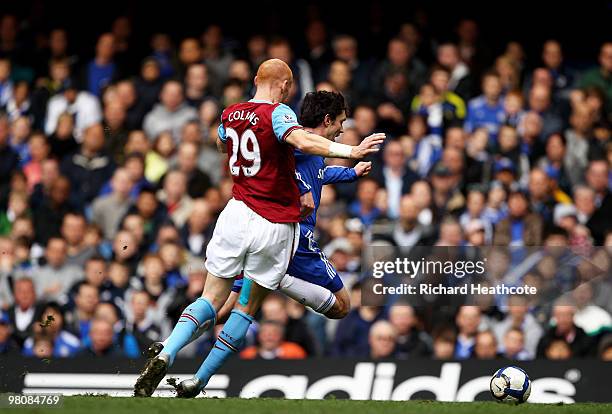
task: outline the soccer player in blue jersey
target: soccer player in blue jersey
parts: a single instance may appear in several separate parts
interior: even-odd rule
[[[336,270],[318,246],[314,236],[317,214],[323,185],[344,182],[350,182],[367,175],[371,170],[371,162],[360,162],[353,168],[338,166],[326,166],[324,158],[319,156],[306,154],[295,149],[296,167],[297,175],[303,184],[298,184],[302,193],[310,190],[316,206],[314,212],[300,222],[300,238],[297,251],[291,261],[286,275],[281,282],[279,289],[288,296],[333,319],[344,318],[350,309],[349,294]],[[340,93],[321,91],[306,94],[301,108],[300,121],[305,130],[327,138],[333,142],[342,132],[342,123],[347,119],[345,100]]]

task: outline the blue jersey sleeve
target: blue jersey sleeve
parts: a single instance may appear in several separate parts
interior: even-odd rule
[[[271,115],[272,121],[272,125],[274,132],[276,136],[279,141],[283,141],[288,133],[298,128],[302,128],[297,120],[297,116],[293,110],[286,105],[282,104],[275,108]]]
[[[311,191],[311,187],[303,178],[300,172],[296,171],[295,173],[296,181],[300,194],[301,195],[303,195]]]
[[[323,185],[328,184],[342,182],[351,182],[357,179],[357,175],[354,169],[346,167],[338,166],[327,166],[323,171]]]

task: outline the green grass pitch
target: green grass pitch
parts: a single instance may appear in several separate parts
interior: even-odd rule
[[[28,408],[24,407],[2,410],[3,412],[26,413],[40,413],[61,414],[68,413],[81,414],[85,413],[132,414],[160,414],[164,413],[179,414],[195,413],[202,414],[212,414],[216,413],[227,414],[237,413],[252,414],[273,414],[277,413],[288,414],[351,414],[366,413],[385,414],[389,413],[408,414],[463,414],[517,413],[526,414],[568,413],[585,414],[612,414],[612,404],[585,403],[565,405],[525,404],[518,406],[511,406],[494,402],[452,403],[425,401],[392,402],[386,401],[313,400],[257,399],[240,399],[236,398],[218,399],[214,398],[206,399],[184,400],[168,398],[124,398],[100,396],[76,396],[74,397],[65,397],[63,408]]]

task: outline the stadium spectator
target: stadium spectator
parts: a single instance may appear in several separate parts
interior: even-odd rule
[[[381,320],[374,323],[369,330],[368,339],[369,346],[370,348],[369,357],[374,360],[384,359],[388,359],[396,356],[396,352],[397,332],[394,326],[386,320]]]
[[[559,339],[555,339],[548,343],[545,349],[545,357],[550,360],[566,360],[572,358],[572,350],[569,344],[565,340]]]
[[[430,178],[432,189],[432,213],[434,218],[438,218],[448,213],[457,213],[464,207],[465,200],[459,189],[456,186],[457,181],[461,176],[454,174],[444,162],[439,162],[431,169]]]
[[[394,355],[399,358],[405,358],[426,357],[431,355],[431,338],[424,332],[418,328],[418,320],[413,307],[408,305],[394,304],[389,311],[389,321],[395,330],[396,340]],[[374,326],[370,331],[370,335],[373,335]],[[371,356],[375,351],[371,349]],[[372,339],[370,345],[372,349]]]
[[[223,37],[221,26],[214,24],[210,24],[201,35],[202,46],[202,57],[205,64],[209,67],[212,77],[212,84],[214,92],[219,93],[222,86],[228,79],[229,68],[234,58],[232,54],[226,47]]]
[[[75,356],[80,350],[81,345],[80,341],[75,335],[64,329],[64,317],[60,307],[57,303],[51,302],[45,305],[38,323],[33,325],[33,336],[28,337],[24,343],[23,348],[23,354],[27,356],[33,356],[39,343],[36,339],[37,335],[44,335],[52,341],[52,356],[57,358]]]
[[[74,301],[75,305],[73,310],[68,311],[65,315],[65,321],[67,329],[77,335],[82,342],[86,340],[89,336],[92,320],[94,316],[95,310],[99,302],[99,291],[97,287],[88,283],[83,283],[79,285]]]
[[[473,78],[468,67],[460,58],[459,51],[456,45],[452,43],[443,43],[438,46],[436,51],[438,63],[447,69],[450,73],[450,77],[448,86],[450,90],[454,92],[458,95],[465,101],[469,100],[473,94]]]
[[[103,33],[98,39],[96,46],[96,50],[94,58],[87,64],[85,74],[85,79],[87,86],[87,90],[94,95],[99,97],[103,88],[110,84],[114,78],[118,76],[118,68],[114,60],[116,45],[116,40],[114,34],[110,33]]]
[[[331,351],[331,356],[356,357],[367,357],[369,354],[368,335],[371,327],[377,321],[386,319],[386,315],[383,309],[377,306],[368,306],[360,305],[361,301],[361,292],[362,284],[358,282],[351,285],[351,303],[353,308],[346,317],[339,321],[337,327],[333,345]]]
[[[68,113],[73,116],[75,120],[74,129],[74,136],[78,142],[83,142],[83,134],[86,129],[102,121],[102,113],[100,104],[96,97],[87,91],[79,90],[77,83],[74,79],[69,78],[64,81],[61,91],[50,99],[47,106],[44,130],[47,135],[51,135],[57,130],[59,119],[64,113]]]
[[[482,331],[477,333],[475,341],[473,357],[481,360],[496,359],[498,356],[498,349],[497,342],[495,334],[492,331],[488,330],[486,331]]]
[[[193,200],[187,193],[187,177],[182,171],[176,170],[171,170],[165,177],[163,183],[163,187],[158,193],[159,200],[164,204],[169,216],[177,227],[182,227],[190,215],[193,207]]]
[[[495,142],[504,112],[503,103],[501,95],[502,91],[502,85],[499,75],[495,72],[487,72],[482,79],[482,86],[483,94],[469,101],[468,106],[467,114],[464,125],[467,132],[472,132],[481,127],[486,127],[489,133],[489,139]]]
[[[594,86],[598,88],[606,94],[606,104],[608,112],[612,106],[612,90],[609,84],[612,71],[612,42],[606,42],[601,47],[598,60],[600,66],[587,71],[583,76],[580,82],[580,86],[583,88]]]
[[[72,184],[71,188],[71,192],[76,200],[83,204],[89,204],[97,196],[105,182],[111,178],[115,166],[111,158],[103,152],[104,144],[104,131],[101,124],[95,124],[88,127],[84,132],[80,151],[71,156],[66,157],[62,162],[61,169],[62,173],[66,175]]]
[[[4,107],[12,99],[13,95],[13,89],[14,87],[13,82],[10,78],[11,73],[12,69],[12,65],[11,60],[7,57],[3,57],[0,61],[0,106]]]
[[[11,327],[9,318],[7,313],[1,311],[0,316],[0,355],[6,356],[15,355],[19,352],[20,348],[19,344],[13,339]]]
[[[543,45],[541,58],[544,65],[550,72],[553,79],[554,94],[560,99],[569,100],[569,94],[575,82],[575,71],[568,67],[565,61],[562,46],[557,40],[552,39],[546,41]]]
[[[123,150],[127,140],[128,132],[125,125],[127,115],[126,106],[118,99],[108,102],[104,105],[103,114],[103,119],[102,123],[105,135],[105,152],[111,156],[116,163],[121,163],[125,157]],[[118,95],[118,86],[114,90]]]
[[[586,178],[586,183],[595,193],[595,205],[596,209],[586,223],[591,232],[595,241],[596,245],[600,245],[604,241],[604,236],[612,227],[612,216],[606,213],[612,210],[612,194],[609,188],[609,174],[610,168],[608,164],[604,159],[591,161],[587,167]]]
[[[415,196],[407,194],[402,197],[400,203],[399,219],[395,226],[392,234],[393,240],[400,249],[408,251],[410,247],[426,243],[431,239],[433,230],[431,226],[422,224],[419,220],[420,211]]]
[[[387,189],[387,206],[386,215],[393,220],[399,217],[400,203],[403,194],[409,193],[412,184],[419,178],[411,169],[406,167],[406,160],[403,150],[399,141],[388,141],[383,151],[383,168],[372,171],[372,177],[378,181],[379,186]]]
[[[206,247],[212,235],[214,219],[212,210],[210,205],[205,199],[198,199],[194,201],[191,215],[185,224],[181,229],[181,237],[183,245],[186,246],[191,254],[196,257],[202,257],[205,253]]]
[[[137,342],[138,348],[141,351],[146,350],[150,344],[158,339],[161,335],[161,328],[157,322],[158,316],[152,307],[152,302],[149,294],[145,291],[138,291],[131,294],[130,305],[127,309],[127,315],[125,328],[126,332],[132,335]]]
[[[360,180],[358,183],[357,199],[349,205],[348,212],[351,216],[359,218],[365,226],[369,226],[382,215],[381,211],[375,204],[375,200],[376,192],[379,187],[378,183],[372,178],[367,178],[367,177]]]
[[[143,129],[147,135],[152,138],[156,137],[162,132],[167,131],[171,133],[175,141],[179,140],[181,130],[184,124],[189,121],[197,118],[197,111],[185,102],[184,94],[182,85],[176,81],[169,81],[164,84],[159,96],[160,103],[156,104],[152,110],[145,116],[143,123]]]
[[[524,347],[525,343],[525,333],[519,328],[514,327],[505,332],[503,339],[503,347],[502,354],[506,359],[521,361],[533,359],[533,355],[526,351]]]
[[[38,300],[50,300],[57,301],[63,304],[67,301],[66,295],[70,287],[74,282],[82,277],[82,269],[67,263],[67,243],[62,237],[53,237],[48,240],[45,252],[46,265],[33,269],[32,276],[37,294]]]
[[[368,89],[369,78],[372,68],[371,61],[360,60],[358,52],[358,44],[355,38],[349,35],[339,35],[332,40],[332,47],[336,58],[345,62],[348,64],[351,71],[351,78],[356,89],[359,94]]]
[[[109,300],[111,297],[111,286],[108,277],[108,266],[105,260],[102,256],[91,256],[86,262],[84,266],[84,275],[83,279],[76,282],[69,289],[68,294],[70,301],[67,307],[73,307],[75,303],[75,297],[78,295],[81,284],[88,284],[94,286],[98,289],[99,295],[101,300]]]
[[[34,356],[43,360],[47,360],[53,356],[55,352],[54,347],[53,339],[46,334],[39,333],[34,335],[33,342],[34,340],[33,349],[33,356]]]
[[[461,306],[458,311],[456,316],[457,334],[454,356],[458,359],[467,359],[473,356],[476,337],[481,321],[481,312],[479,308],[475,306]]]
[[[196,63],[188,66],[185,79],[185,99],[188,104],[197,109],[210,94],[209,87],[209,78],[207,66],[201,63]]]
[[[524,348],[528,354],[535,356],[538,344],[544,332],[541,326],[535,318],[533,314],[529,313],[529,308],[527,298],[519,296],[511,296],[508,300],[508,314],[503,320],[493,325],[493,330],[499,343],[503,343],[506,333],[513,328],[520,328],[524,334]]]
[[[270,320],[264,320],[259,324],[258,339],[259,346],[251,346],[246,348],[240,353],[240,357],[244,359],[252,359],[256,358],[269,359],[302,359],[307,357],[305,350],[297,343],[285,341],[284,336],[285,327],[281,322]]]
[[[183,173],[184,173],[187,178],[187,194],[192,198],[197,198],[202,197],[211,186],[211,181],[209,177],[198,168],[198,159],[199,145],[192,142],[183,142],[178,146],[177,163],[176,168]]]
[[[281,335],[286,341],[294,343],[300,346],[308,356],[315,356],[318,352],[315,341],[311,332],[305,322],[300,319],[291,318],[288,313],[286,303],[288,299],[281,295],[273,294],[267,296],[263,303],[261,308],[262,316],[264,320],[272,321],[280,324],[284,329],[284,336]]]
[[[542,136],[547,137],[553,133],[561,131],[563,125],[561,120],[552,107],[551,96],[551,92],[550,88],[542,85],[534,85],[529,93],[528,104],[529,109],[539,114],[543,123]]]
[[[99,318],[91,321],[90,325],[89,334],[90,340],[88,345],[81,351],[80,355],[84,356],[99,357],[116,357],[124,355],[121,348],[115,341],[115,336],[112,324],[104,319]]]
[[[293,81],[291,90],[287,101],[289,106],[296,109],[300,100],[309,92],[315,91],[311,68],[307,61],[296,57],[288,40],[278,37],[269,41],[267,54],[269,58],[277,58],[282,60],[290,66],[293,74]]]
[[[444,360],[454,359],[455,351],[455,346],[457,338],[454,329],[451,327],[442,325],[434,328],[432,332],[433,344],[433,359]]]
[[[124,101],[128,109],[128,125],[132,125],[135,127],[129,129],[138,129],[142,124],[143,119],[147,112],[151,110],[157,101],[163,85],[162,69],[158,60],[154,56],[145,59],[142,63],[139,74],[134,81],[133,87],[135,91],[136,100],[132,106],[128,103]],[[122,89],[118,88],[120,93]],[[171,70],[174,71],[173,67]]]
[[[576,309],[573,305],[569,305],[559,301],[553,308],[551,321],[554,321],[555,325],[550,327],[544,334],[538,344],[537,351],[537,355],[541,357],[545,356],[550,359],[566,359],[571,356],[578,357],[585,357],[593,355],[593,343],[591,338],[589,338],[583,329],[575,325],[574,320]],[[557,357],[550,357],[551,353]]]
[[[12,336],[17,342],[21,348],[24,342],[33,332],[34,326],[39,319],[42,311],[40,304],[36,303],[37,295],[35,291],[35,285],[32,279],[25,277],[15,280],[13,290],[14,304],[8,308],[7,312],[10,323],[10,329],[12,332]]]
[[[128,172],[125,168],[120,168],[114,171],[111,184],[113,192],[107,195],[98,197],[92,201],[92,222],[101,228],[105,239],[110,240],[114,237],[119,227],[121,220],[128,210],[131,204],[130,194],[133,184],[134,184]]]
[[[0,192],[5,192],[9,184],[10,177],[12,176],[13,172],[17,170],[19,161],[17,153],[11,148],[9,141],[9,130],[10,126],[8,118],[6,116],[0,115]]]
[[[403,73],[408,85],[417,90],[425,80],[427,68],[418,58],[413,55],[415,51],[413,45],[400,38],[395,38],[388,41],[386,58],[376,69],[373,75],[375,89],[382,90],[383,88],[384,79],[392,72]]]
[[[88,259],[95,254],[95,250],[93,247],[85,245],[85,232],[87,225],[86,217],[77,213],[67,213],[64,217],[60,231],[62,238],[66,241],[67,247],[67,255],[66,264],[73,265],[83,268]]]
[[[606,310],[594,304],[593,299],[594,294],[593,287],[590,283],[583,283],[576,287],[572,293],[573,298],[576,306],[576,311],[574,317],[574,322],[576,326],[582,328],[587,335],[592,336],[601,335],[608,331],[612,331],[612,318]]]
[[[165,274],[165,282],[168,287],[176,287],[185,284],[186,281],[182,273],[181,267],[184,263],[185,252],[183,248],[179,243],[168,241],[160,245],[159,250],[159,255],[162,261],[163,267]]]
[[[538,215],[529,212],[529,208],[527,196],[523,191],[512,191],[508,197],[508,217],[502,220],[497,224],[493,242],[494,245],[514,245],[537,246],[541,244],[542,238],[542,220]]]

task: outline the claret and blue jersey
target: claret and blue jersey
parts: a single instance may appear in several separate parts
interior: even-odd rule
[[[232,195],[235,199],[243,202],[252,210],[272,223],[297,223],[300,218],[299,192],[295,182],[295,160],[292,147],[284,143],[285,138],[294,130],[301,128],[293,111],[287,105],[256,100],[232,105],[223,111],[218,131],[219,139],[227,145],[229,168],[233,181]]]

